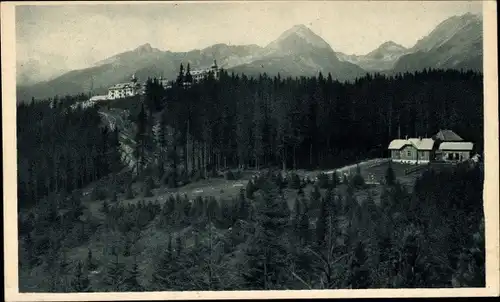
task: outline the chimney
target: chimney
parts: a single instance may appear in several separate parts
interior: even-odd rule
[[[422,136],[419,136],[419,140],[422,140]]]
[[[405,135],[405,140],[408,140],[408,135]]]

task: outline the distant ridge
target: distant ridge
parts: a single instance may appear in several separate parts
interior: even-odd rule
[[[108,86],[127,80],[134,72],[140,81],[152,76],[162,76],[168,79],[176,78],[180,64],[190,64],[193,69],[209,67],[215,58],[219,65],[230,72],[241,73],[254,76],[265,72],[269,75],[296,76],[314,76],[321,72],[325,74],[330,73],[335,80],[349,80],[362,76],[368,72],[382,72],[387,75],[397,72],[415,71],[431,68],[469,69],[482,72],[482,17],[468,13],[461,16],[454,16],[442,22],[426,36],[421,39],[409,50],[393,41],[387,41],[366,55],[358,56],[335,52],[327,42],[303,24],[295,25],[284,32],[276,39],[264,47],[256,45],[236,45],[216,44],[203,49],[186,52],[163,51],[153,47],[148,43],[143,44],[132,50],[124,52],[103,60],[94,65],[84,69],[70,71],[49,80],[23,86],[21,82],[22,76],[18,73],[18,101],[30,100],[32,96],[36,98],[45,98],[59,95],[85,93],[93,86],[95,92],[105,92]]]

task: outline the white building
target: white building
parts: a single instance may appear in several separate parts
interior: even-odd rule
[[[161,77],[159,79],[159,83],[161,84],[164,89],[168,89],[172,87],[172,85],[170,81],[167,80],[169,79],[165,79]]]
[[[471,153],[473,149],[473,142],[442,142],[439,146],[439,150],[441,154],[441,159],[445,161],[459,161],[459,162],[467,160],[471,157]]]
[[[140,93],[142,89],[141,84],[137,82],[137,78],[136,80],[135,75],[133,75],[131,81],[131,82],[124,83],[120,83],[113,86],[108,89],[108,93],[107,98],[112,100],[134,96]]]
[[[190,71],[191,75],[193,79],[193,82],[198,82],[202,80],[204,78],[211,72],[212,72],[215,78],[218,78],[220,73],[220,70],[217,65],[216,60],[214,60],[214,62],[212,66],[210,66],[210,68],[194,70]]]

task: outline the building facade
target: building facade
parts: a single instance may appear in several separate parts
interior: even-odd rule
[[[473,143],[469,142],[442,142],[439,146],[440,156],[440,160],[448,162],[459,162],[471,159],[471,153],[473,149]]]
[[[216,60],[214,60],[214,62],[210,67],[210,68],[194,70],[190,71],[190,73],[193,79],[193,82],[199,82],[211,73],[212,73],[215,78],[219,78],[220,73],[220,69],[218,68]]]
[[[441,130],[431,138],[414,138],[396,139],[391,142],[388,148],[390,152],[391,161],[395,162],[419,164],[424,164],[433,161],[458,162],[469,160],[473,149],[473,143],[464,141],[461,137],[452,131],[445,129],[446,130]]]
[[[416,164],[425,164],[430,162],[433,158],[434,140],[427,138],[413,138],[407,139],[396,139],[391,142],[388,148],[390,151],[391,158],[393,162],[407,163]]]
[[[109,88],[108,91],[107,98],[111,100],[115,99],[119,99],[134,96],[141,93],[142,88],[143,88],[141,84],[137,82],[137,80],[133,74],[131,81],[131,82],[117,84]]]

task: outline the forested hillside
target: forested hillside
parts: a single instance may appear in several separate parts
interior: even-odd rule
[[[364,159],[384,156],[390,140],[398,136],[429,136],[443,128],[453,129],[465,139],[473,141],[479,153],[483,149],[483,87],[481,73],[433,70],[390,77],[368,75],[350,83],[336,82],[329,75],[310,78],[250,78],[222,73],[219,81],[211,77],[189,86],[182,84],[191,77],[181,73],[174,88],[165,91],[154,79],[148,81],[145,97],[102,103],[94,107],[72,109],[71,105],[87,99],[82,95],[19,104],[17,111],[20,292],[278,289],[484,286],[484,223],[482,203],[483,172],[480,166],[458,165],[442,169],[426,168],[411,190],[403,185],[389,164],[383,184],[376,187],[367,184],[359,171],[349,177],[318,175],[319,182],[314,185],[300,180],[295,173],[284,179],[276,169],[312,168],[317,169],[335,168]],[[246,185],[240,194],[227,199],[216,196],[191,198],[176,193],[187,183],[216,177],[225,168],[271,169]],[[133,172],[127,169],[121,159],[122,129],[110,127],[102,113],[109,114],[118,107],[127,111],[134,128],[133,137],[128,140],[137,166]],[[240,177],[226,170],[226,179]],[[296,199],[287,200],[292,191]]]

